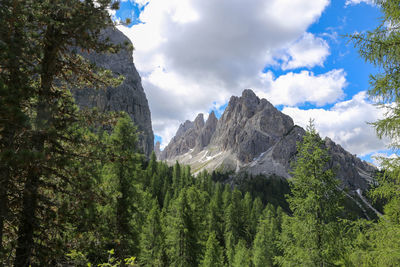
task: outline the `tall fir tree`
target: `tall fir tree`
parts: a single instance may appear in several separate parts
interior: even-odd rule
[[[297,159],[293,167],[293,176],[290,181],[291,193],[287,199],[294,216],[287,216],[283,223],[281,241],[280,246],[283,251],[283,256],[278,258],[279,263],[283,266],[326,266],[335,265],[337,260],[341,258],[342,249],[340,243],[340,226],[339,221],[342,208],[341,206],[342,194],[338,187],[339,182],[336,178],[334,172],[327,165],[329,158],[327,151],[324,147],[324,143],[321,139],[316,131],[311,121],[302,142],[298,144],[298,152]]]
[[[164,232],[162,232],[160,216],[158,202],[154,200],[150,211],[147,217],[140,236],[140,253],[139,260],[142,265],[155,267],[166,266],[165,257]]]
[[[400,81],[400,74],[399,70],[400,62],[400,34],[398,30],[400,22],[400,0],[376,0],[375,3],[382,13],[380,26],[373,30],[349,36],[358,50],[360,55],[365,61],[373,64],[378,70],[377,74],[370,75],[370,83],[371,87],[368,93],[370,98],[380,107],[386,111],[384,117],[373,124],[379,138],[385,137],[391,140],[390,148],[397,152],[400,147],[399,137],[400,133],[400,99],[399,95]],[[367,231],[365,239],[369,241],[369,246],[362,245],[356,253],[364,255],[356,264],[365,264],[377,266],[396,266],[400,264],[400,245],[398,241],[400,234],[400,164],[399,157],[390,158],[380,158],[383,174],[378,177],[378,185],[372,192],[371,196],[375,199],[380,199],[387,203],[384,208],[384,214],[379,223]]]
[[[278,255],[278,251],[276,243],[279,239],[279,228],[276,214],[274,209],[272,205],[267,205],[263,212],[257,228],[257,233],[254,240],[252,253],[252,262],[255,267],[270,266],[274,266],[274,257]]]
[[[197,232],[193,221],[192,214],[187,198],[187,194],[185,189],[179,191],[178,197],[174,201],[170,203],[170,207],[168,210],[168,214],[164,223],[165,227],[167,255],[168,255],[170,266],[182,267],[189,266],[198,266],[198,256]]]
[[[200,266],[205,267],[222,267],[224,266],[223,253],[221,246],[219,245],[219,241],[217,240],[215,232],[211,232],[209,235],[206,246],[205,254]]]
[[[92,1],[81,1],[77,0],[59,1],[6,0],[2,2],[1,20],[2,47],[1,60],[1,118],[0,135],[6,137],[1,139],[0,182],[2,190],[0,190],[0,240],[3,245],[4,223],[5,214],[9,214],[7,196],[14,195],[17,214],[13,215],[13,223],[18,230],[8,236],[15,249],[15,257],[14,266],[27,266],[32,263],[49,264],[40,256],[52,251],[55,256],[55,247],[49,244],[49,239],[59,235],[55,233],[43,234],[50,229],[40,227],[59,206],[53,197],[64,190],[62,181],[74,181],[74,177],[67,174],[66,169],[70,161],[77,158],[78,147],[84,143],[82,136],[73,132],[74,126],[81,118],[73,104],[73,100],[69,91],[71,87],[114,85],[111,73],[99,70],[75,52],[79,49],[89,51],[104,52],[117,47],[100,38],[102,29],[113,25],[108,11],[118,7],[112,0]],[[18,189],[17,195],[13,189],[15,185]],[[23,151],[19,155],[11,151]],[[15,115],[7,116],[14,111]],[[14,171],[18,165],[18,172]]]
[[[136,127],[133,124],[129,116],[125,114],[125,116],[119,119],[109,139],[110,147],[109,152],[111,155],[112,161],[104,166],[104,179],[112,185],[113,189],[111,192],[109,204],[113,214],[108,214],[109,217],[115,219],[114,238],[118,240],[118,245],[116,248],[116,254],[121,260],[139,251],[137,247],[139,239],[140,226],[144,220],[143,215],[143,193],[140,184],[142,173],[141,169],[142,155],[138,154]]]
[[[250,250],[247,248],[245,240],[240,239],[234,250],[235,252],[232,264],[231,266],[234,267],[250,267],[251,265],[251,261]]]

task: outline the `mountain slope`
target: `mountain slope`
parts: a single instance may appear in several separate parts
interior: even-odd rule
[[[204,122],[203,115],[199,114],[194,122],[187,121],[180,126],[176,135],[160,154],[159,158],[172,164],[177,160],[182,163],[190,165],[193,171],[197,172],[203,169],[211,170],[232,171],[238,172],[243,171],[253,174],[277,175],[286,178],[290,178],[290,165],[297,155],[296,143],[302,140],[305,130],[294,124],[292,119],[278,110],[265,99],[259,99],[250,89],[243,90],[242,97],[232,96],[226,109],[218,121],[213,112],[209,115],[207,122]],[[324,138],[325,144],[331,156],[330,166],[336,169],[338,178],[342,181],[342,186],[352,189],[367,189],[376,169],[348,152],[328,138]]]
[[[141,83],[141,79],[137,71],[133,62],[132,52],[127,49],[122,49],[116,54],[101,54],[93,53],[84,55],[92,62],[99,66],[110,70],[117,75],[121,75],[125,76],[124,82],[119,86],[114,88],[110,87],[105,90],[97,90],[90,88],[82,90],[76,90],[73,92],[77,105],[81,107],[96,107],[101,111],[124,111],[129,114],[135,124],[138,128],[139,134],[139,144],[142,151],[149,156],[153,150],[154,143],[154,138],[151,121],[151,115],[147,99]],[[109,37],[111,42],[118,44],[130,43],[130,40],[121,32],[117,29],[113,28],[109,28],[104,31],[104,37]]]

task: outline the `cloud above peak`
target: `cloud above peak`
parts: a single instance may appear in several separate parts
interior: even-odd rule
[[[352,153],[362,156],[383,149],[390,142],[386,139],[381,140],[377,138],[373,125],[367,124],[383,118],[385,110],[381,109],[369,102],[365,91],[362,91],[352,97],[352,99],[336,103],[333,107],[327,110],[318,108],[306,110],[302,110],[296,107],[285,107],[282,112],[292,117],[296,124],[305,127],[308,123],[310,118],[315,120],[316,127],[322,137],[328,136],[334,141],[339,144]]]
[[[239,95],[244,88],[254,88],[258,91],[274,95],[270,85],[285,84],[287,96],[294,94],[295,87],[291,87],[288,81],[290,74],[280,78],[273,78],[272,74],[261,73],[266,66],[281,64],[283,69],[291,69],[321,65],[329,54],[329,47],[324,40],[305,31],[311,24],[318,20],[324,10],[329,4],[330,0],[272,0],[268,1],[256,0],[246,2],[235,0],[221,0],[217,1],[207,0],[143,0],[135,2],[146,6],[140,15],[141,23],[130,28],[123,26],[118,26],[132,41],[135,47],[134,56],[135,64],[141,75],[152,113],[153,126],[155,133],[161,136],[164,146],[174,134],[171,129],[177,129],[180,123],[188,118],[193,118],[197,112],[207,113],[211,108],[225,104],[231,95]],[[318,99],[318,95],[304,98],[305,94],[292,103],[312,100],[317,103],[327,102],[325,99]],[[309,72],[301,73],[292,76],[321,80],[320,76],[314,76]],[[342,95],[341,87],[336,95]],[[279,58],[282,63],[276,63]]]

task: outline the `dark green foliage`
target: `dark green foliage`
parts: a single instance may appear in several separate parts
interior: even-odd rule
[[[280,223],[279,216],[272,205],[268,205],[264,210],[258,225],[253,247],[253,251],[252,262],[255,267],[269,266],[273,266],[275,256],[279,255],[279,251],[277,247],[277,242],[279,238],[280,232]]]
[[[251,176],[246,179],[240,178],[238,182],[238,186],[241,191],[246,192],[250,192],[253,197],[259,197],[261,201],[265,204],[270,203],[276,206],[281,206],[285,211],[289,211],[289,206],[284,196],[289,193],[290,189],[287,180],[280,177],[275,176],[271,176],[267,177],[263,175],[258,175],[256,176]]]
[[[169,262],[170,266],[197,266],[199,258],[199,246],[197,241],[198,235],[197,229],[195,227],[195,223],[192,216],[193,212],[189,204],[186,190],[182,190],[174,201],[170,203],[170,205],[167,216],[164,221],[166,237],[166,242],[167,254],[169,258]]]
[[[158,205],[156,201],[153,201],[152,207],[147,217],[140,236],[140,263],[146,266],[152,266],[157,267],[166,265],[165,260],[165,247],[164,243],[165,239],[161,226],[160,214]]]
[[[119,120],[113,131],[109,139],[110,147],[108,153],[112,154],[112,161],[104,165],[103,172],[103,182],[107,187],[107,205],[103,207],[107,217],[114,225],[109,225],[110,231],[110,238],[114,239],[118,245],[116,248],[116,254],[121,260],[129,256],[138,252],[137,247],[139,243],[134,241],[139,239],[139,231],[138,226],[142,225],[144,220],[143,211],[144,207],[143,194],[140,184],[142,174],[141,165],[141,159],[142,155],[138,154],[136,128],[129,117],[125,116]]]

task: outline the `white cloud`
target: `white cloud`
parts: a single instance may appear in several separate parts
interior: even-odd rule
[[[310,118],[315,119],[315,124],[317,129],[322,137],[327,136],[353,154],[364,155],[380,150],[384,150],[388,144],[388,140],[381,140],[377,138],[374,128],[367,122],[373,122],[383,117],[384,111],[367,101],[365,92],[363,91],[354,96],[351,100],[336,103],[330,110],[320,109],[303,110],[295,107],[285,107],[282,111],[293,118],[295,123],[303,127],[307,125]]]
[[[329,50],[329,46],[327,42],[321,38],[317,37],[310,33],[305,33],[302,37],[294,43],[289,46],[287,50],[287,53],[282,56],[281,60],[283,61],[282,68],[284,70],[291,69],[295,69],[301,67],[306,67],[311,68],[315,66],[323,66],[323,63],[330,53]]]
[[[382,159],[395,159],[399,157],[400,156],[396,154],[389,150],[387,151],[381,151],[372,153],[370,156],[372,163],[373,164],[379,168],[383,167],[382,166]]]
[[[257,94],[267,99],[275,105],[284,105],[293,106],[307,102],[312,103],[318,106],[323,106],[327,104],[333,103],[341,99],[344,95],[343,89],[347,86],[346,77],[345,79],[346,73],[341,69],[335,70],[337,69],[318,75],[314,75],[314,73],[309,71],[302,71],[299,73],[295,73],[291,72],[274,79],[273,74],[270,72],[265,73],[262,78],[264,86],[267,90],[257,89]]]
[[[239,95],[244,88],[256,88],[260,91],[266,91],[270,85],[284,83],[284,78],[267,81],[259,75],[266,65],[282,54],[282,47],[287,47],[287,53],[290,57],[286,68],[320,65],[327,55],[328,48],[322,39],[305,33],[308,27],[319,18],[330,0],[256,0],[244,2],[237,0],[150,0],[140,16],[142,23],[129,28],[122,26],[118,27],[133,41],[135,47],[134,56],[135,63],[141,75],[151,109],[154,131],[163,138],[163,145],[168,142],[171,136],[168,129],[177,128],[181,122],[188,118],[194,118],[197,112],[207,112],[216,101],[216,106],[224,104],[231,95]],[[323,103],[328,101],[325,93],[314,93],[312,98],[302,92],[303,99],[297,97],[295,102],[313,101],[317,103]],[[302,77],[310,76],[312,80],[323,80],[309,72],[292,75]],[[334,94],[335,99],[342,94],[340,90]],[[315,57],[309,51],[318,52]],[[159,122],[168,120],[168,125]],[[319,94],[324,99],[317,99]],[[332,96],[332,91],[327,94]]]
[[[375,1],[376,0],[346,0],[345,6],[346,5],[356,5],[361,3],[365,3],[370,5],[374,5]]]

